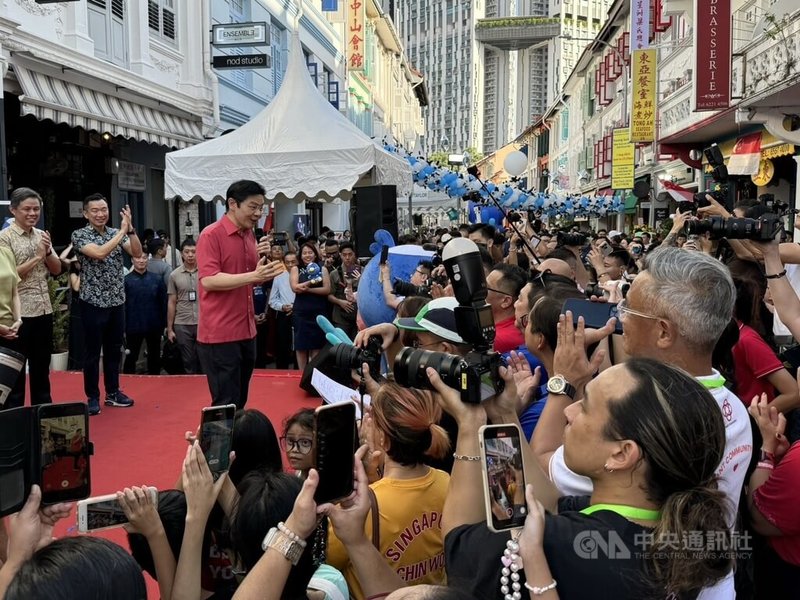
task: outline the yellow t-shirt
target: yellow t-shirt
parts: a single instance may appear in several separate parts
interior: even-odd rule
[[[4,247],[0,247],[0,324],[7,327],[12,326],[15,320],[13,314],[13,293],[20,279],[17,273],[16,259],[12,251],[8,248]]]
[[[378,503],[380,535],[380,551],[387,563],[409,584],[444,584],[446,580],[444,565],[444,543],[441,528],[442,512],[449,484],[449,474],[431,467],[425,476],[413,479],[383,479],[371,485]],[[350,562],[345,548],[335,535],[330,526],[326,562],[344,573],[354,599],[363,600],[364,596],[356,578],[355,570]],[[365,527],[367,538],[372,540],[372,517],[370,513],[367,518]]]

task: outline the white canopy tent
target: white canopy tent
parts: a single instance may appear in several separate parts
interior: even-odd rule
[[[398,197],[409,197],[412,186],[412,171],[407,162],[399,156],[386,152],[380,145],[361,131],[327,101],[315,86],[305,64],[298,34],[292,36],[290,54],[284,80],[272,102],[246,124],[226,135],[166,155],[165,192],[168,199],[178,196],[186,200],[196,197],[211,200],[224,192],[233,181],[251,178],[266,187],[268,200],[287,201],[349,199],[351,190],[362,176],[374,169],[371,184],[396,185]]]

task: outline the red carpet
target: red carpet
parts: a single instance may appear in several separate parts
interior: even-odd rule
[[[133,408],[117,408],[102,406],[102,414],[90,418],[89,433],[96,452],[91,460],[92,495],[97,496],[111,493],[130,485],[152,485],[160,490],[173,488],[179,475],[186,450],[184,432],[198,428],[202,407],[210,405],[210,395],[205,376],[121,376],[122,390],[136,401]],[[301,408],[319,406],[320,399],[310,397],[299,387],[300,371],[259,370],[253,375],[247,407],[260,410],[268,416],[279,436],[285,418]],[[82,373],[77,372],[51,373],[52,393],[55,402],[84,401]],[[127,548],[124,530],[114,529],[94,534],[113,540]],[[76,516],[59,524],[55,535],[76,534]],[[148,578],[149,598],[158,598],[157,585]]]

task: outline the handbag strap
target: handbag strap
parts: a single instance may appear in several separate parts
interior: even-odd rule
[[[380,521],[377,498],[372,488],[368,486],[368,493],[371,507],[372,523],[372,544],[376,549],[380,550]]]

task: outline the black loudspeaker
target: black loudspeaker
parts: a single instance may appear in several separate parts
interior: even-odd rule
[[[372,257],[368,247],[374,240],[374,234],[379,229],[387,230],[396,242],[398,238],[397,219],[397,195],[396,186],[385,185],[354,188],[350,206],[350,227],[358,257]]]
[[[333,346],[327,343],[315,357],[308,362],[304,370],[301,378],[300,387],[313,396],[317,397],[321,396],[311,384],[312,375],[315,368],[328,377],[341,384],[347,386],[352,386],[353,382],[350,369],[341,369],[336,366],[333,360],[332,351]]]

